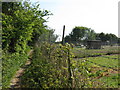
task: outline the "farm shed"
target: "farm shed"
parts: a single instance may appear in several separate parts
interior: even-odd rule
[[[101,44],[102,44],[100,40],[89,40],[91,41],[87,41],[87,49],[101,49]]]

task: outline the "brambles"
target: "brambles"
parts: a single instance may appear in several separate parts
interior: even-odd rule
[[[67,49],[68,47],[60,45],[56,45],[54,44],[50,45],[50,44],[45,42],[44,44],[39,47],[35,48],[34,54],[33,57],[33,63],[32,61],[31,65],[25,73],[22,78],[23,83],[22,87],[30,87],[41,88],[46,89],[51,87],[58,88],[67,87],[68,85],[68,75],[69,77],[67,67],[68,67],[67,62]]]
[[[50,44],[46,42],[44,43],[38,47],[36,47],[34,52],[33,59],[31,65],[27,70],[23,76],[22,79],[22,87],[25,88],[25,87],[38,88],[44,89],[51,88],[64,88],[83,87],[89,85],[87,84],[88,78],[82,77],[80,76],[83,75],[83,76],[85,75],[86,71],[84,72],[85,69],[86,69],[84,63],[78,64],[78,61],[72,60],[73,56],[71,52],[71,48],[69,44],[67,44],[64,46],[60,44],[58,45],[54,44],[50,45]],[[68,55],[68,50],[70,51]],[[69,58],[70,62],[68,60]],[[82,74],[84,73],[84,75]],[[81,70],[83,71],[80,71]],[[85,84],[82,84],[83,83]]]

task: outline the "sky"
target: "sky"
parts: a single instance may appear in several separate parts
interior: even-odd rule
[[[60,37],[57,39],[61,40],[62,36],[63,25],[65,25],[65,35],[69,35],[74,27],[77,26],[82,26],[87,27],[92,29],[97,33],[102,33],[100,32],[108,33],[112,33],[118,36],[118,3],[120,0],[31,0],[31,2],[39,2],[40,6],[41,9],[45,9],[54,14],[48,17],[51,17],[47,20],[50,21],[46,23],[50,28],[55,29],[55,34],[59,35]]]

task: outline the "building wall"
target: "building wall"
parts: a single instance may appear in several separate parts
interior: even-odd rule
[[[88,41],[87,44],[87,49],[101,49],[101,41]]]

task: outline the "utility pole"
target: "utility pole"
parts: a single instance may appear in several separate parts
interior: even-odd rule
[[[63,27],[63,32],[62,41],[62,45],[66,44],[65,43],[64,35],[65,33],[65,24]]]

